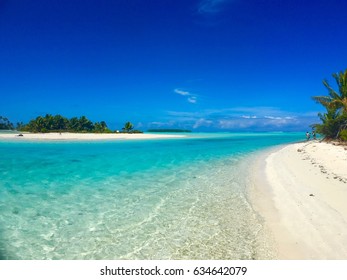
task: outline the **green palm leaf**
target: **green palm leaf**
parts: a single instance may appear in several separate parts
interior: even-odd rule
[[[336,82],[338,90],[336,90],[330,86],[327,80],[323,80],[323,84],[328,91],[328,96],[315,96],[311,98],[316,101],[316,102],[324,106],[327,111],[325,114],[319,113],[318,115],[322,122],[323,123],[319,125],[315,125],[316,129],[321,133],[327,137],[338,137],[340,132],[346,127],[347,119],[347,69],[343,72],[335,73],[332,75]]]

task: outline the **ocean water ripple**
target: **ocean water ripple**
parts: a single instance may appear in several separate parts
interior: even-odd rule
[[[252,160],[252,154],[263,148],[300,139],[300,134],[266,134],[244,134],[200,135],[183,139],[167,140],[83,142],[0,142],[0,248],[0,259],[271,259],[273,255],[270,243],[256,214],[247,200],[248,168]]]

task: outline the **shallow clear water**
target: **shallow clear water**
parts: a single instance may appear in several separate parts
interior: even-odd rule
[[[31,142],[21,139],[0,142],[0,259],[257,259],[272,258],[271,244],[267,241],[260,222],[249,203],[246,194],[248,179],[247,167],[251,160],[250,155],[260,149],[279,144],[302,140],[303,134],[291,133],[237,134],[226,133],[222,134],[190,134],[188,138],[159,140],[76,142]]]

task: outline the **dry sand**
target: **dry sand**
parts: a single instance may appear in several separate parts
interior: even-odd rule
[[[345,147],[314,141],[302,143],[292,144],[260,156],[254,167],[254,187],[251,197],[256,211],[264,218],[265,226],[272,234],[276,249],[278,259],[347,259],[347,151]]]
[[[19,139],[42,140],[103,140],[137,139],[141,140],[142,139],[155,139],[170,138],[174,138],[185,137],[184,135],[166,134],[154,134],[136,133],[132,134],[118,133],[62,133],[23,133],[22,132],[23,136],[18,136],[18,133],[7,133],[3,134],[0,134],[0,139]]]

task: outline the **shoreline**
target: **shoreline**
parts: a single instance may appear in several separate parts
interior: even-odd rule
[[[60,140],[85,141],[103,140],[127,140],[125,139],[134,140],[161,139],[165,139],[182,138],[186,137],[185,135],[165,134],[156,134],[136,133],[132,134],[122,133],[76,133],[64,132],[60,133],[56,132],[52,133],[36,133],[20,132],[15,133],[6,133],[0,134],[0,139],[11,140],[30,140],[47,141],[51,140],[55,141]],[[21,133],[24,136],[17,136]]]
[[[252,185],[249,193],[253,208],[259,215],[266,229],[274,243],[274,249],[278,259],[347,259],[347,205],[346,201],[347,195],[347,150],[342,146],[337,146],[327,143],[321,143],[317,141],[311,141],[282,146],[268,150],[258,155],[252,167]]]

